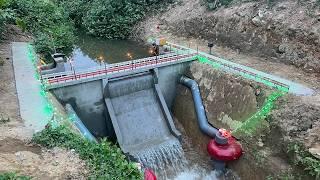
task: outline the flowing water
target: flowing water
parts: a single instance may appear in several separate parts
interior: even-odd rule
[[[216,171],[212,169],[212,165],[208,156],[196,150],[195,149],[190,140],[184,133],[183,129],[179,128],[183,135],[182,138],[182,145],[179,140],[173,139],[157,146],[148,149],[144,149],[134,154],[145,167],[150,168],[155,171],[156,175],[159,180],[216,180],[220,179],[235,180],[238,178],[233,178],[233,175],[225,175],[218,178]]]
[[[226,178],[224,177],[218,178],[216,174],[217,172],[213,170],[211,165],[210,165],[208,157],[204,158],[193,149],[191,144],[184,144],[190,147],[183,149],[179,141],[178,140],[174,140],[167,143],[158,145],[159,146],[148,149],[145,149],[135,154],[135,155],[144,166],[150,168],[154,170],[159,180],[207,180],[230,179],[235,179],[233,178]],[[186,156],[193,156],[190,158],[186,158]]]
[[[165,142],[155,147],[152,147],[148,149],[144,149],[136,153],[135,155],[144,166],[152,169],[156,171],[157,177],[161,177],[164,179],[166,179],[173,174],[177,172],[182,171],[186,168],[188,163],[186,158],[185,158],[183,150],[179,141],[175,139],[171,139],[171,140]]]

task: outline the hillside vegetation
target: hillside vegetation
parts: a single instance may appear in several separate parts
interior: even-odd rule
[[[76,29],[83,29],[89,34],[103,38],[114,39],[126,39],[129,35],[134,25],[146,16],[149,11],[161,7],[166,7],[166,4],[174,1],[170,0],[163,1],[157,0],[121,0],[117,1],[109,0],[75,0],[71,1],[63,0],[0,0],[0,31],[1,29],[0,39],[5,30],[6,24],[16,24],[22,29],[31,33],[34,37],[34,42],[37,53],[47,55],[56,51],[61,51],[68,54],[72,49],[76,37],[74,33]]]

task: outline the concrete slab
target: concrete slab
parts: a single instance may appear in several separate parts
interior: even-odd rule
[[[45,94],[41,87],[41,83],[36,77],[36,70],[34,66],[32,61],[28,55],[29,52],[28,43],[20,42],[14,42],[12,45],[13,62],[15,78],[16,82],[16,86],[18,97],[21,117],[24,121],[25,127],[29,128],[35,132],[42,130],[52,117],[52,111],[50,111]]]

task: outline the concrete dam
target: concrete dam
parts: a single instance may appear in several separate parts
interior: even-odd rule
[[[105,74],[98,78],[93,78],[75,82],[71,82],[53,86],[49,86],[50,90],[63,105],[70,104],[87,129],[97,138],[101,138],[106,137],[118,143],[123,152],[134,159],[140,161],[146,166],[153,169],[163,169],[168,166],[179,166],[184,159],[183,154],[183,150],[180,144],[181,135],[174,125],[170,110],[174,100],[176,87],[180,78],[185,72],[191,61],[196,58],[193,55],[182,58],[179,63],[160,64],[156,66],[145,67],[113,74]],[[165,60],[165,57],[179,57],[179,55],[167,55],[164,57],[157,57],[158,64]]]

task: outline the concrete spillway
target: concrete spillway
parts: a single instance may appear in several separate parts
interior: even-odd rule
[[[121,80],[110,80],[106,83],[105,94],[106,105],[116,134],[118,142],[122,150],[140,160],[143,164],[152,168],[159,168],[169,165],[180,164],[176,162],[182,159],[182,149],[179,140],[180,134],[176,129],[169,111],[159,87],[158,86],[156,73],[149,73],[148,72],[139,74],[135,77],[121,78]]]

